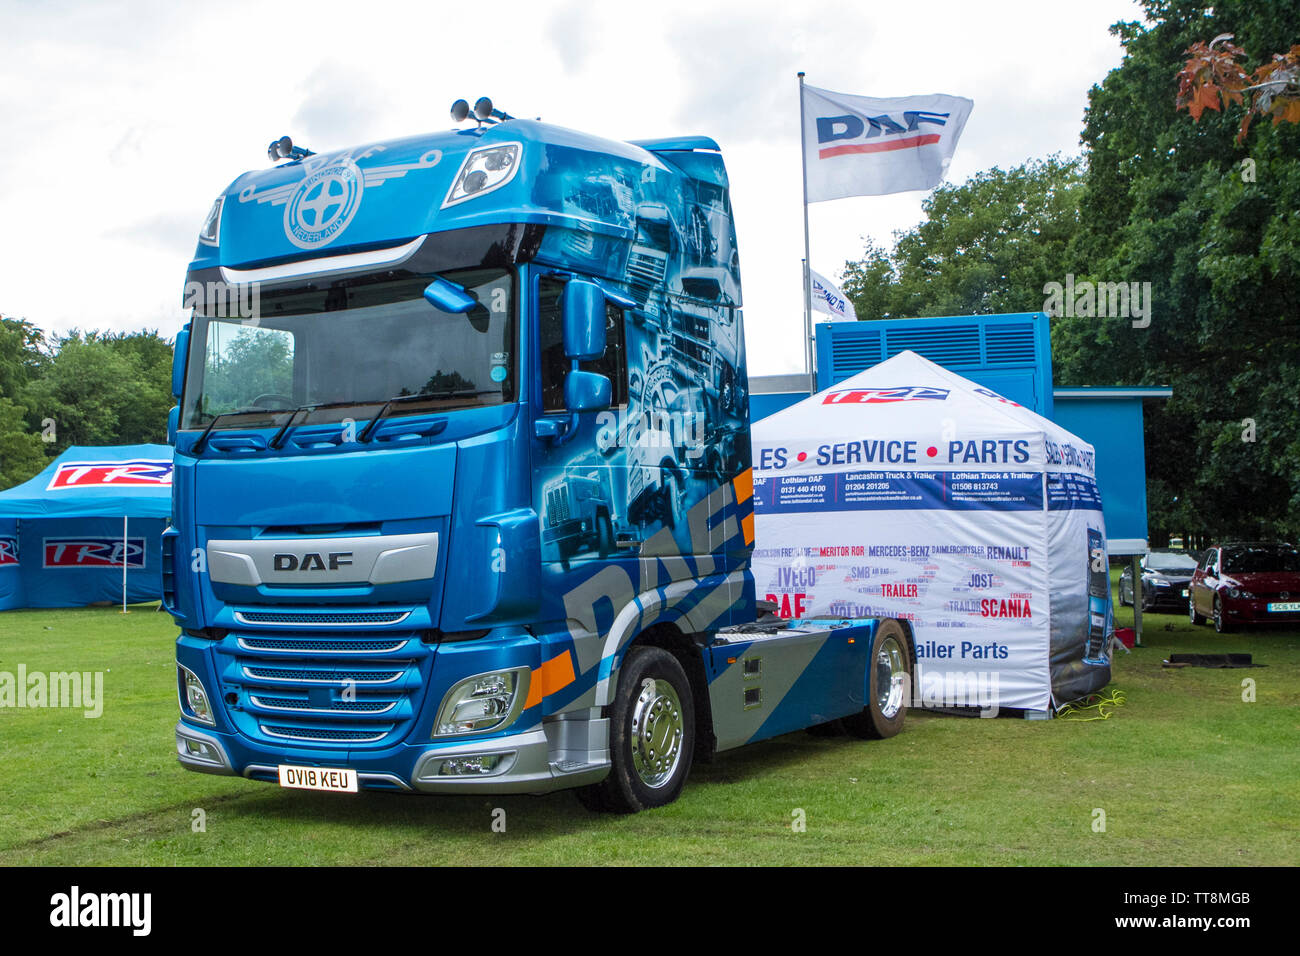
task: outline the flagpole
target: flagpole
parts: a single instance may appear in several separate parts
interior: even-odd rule
[[[811,307],[810,252],[808,206],[804,93],[804,71],[799,71],[798,76],[799,85],[801,160],[803,196],[803,218],[805,253],[803,268],[805,359],[809,381],[810,395],[817,391],[816,382],[815,357],[813,347]]]

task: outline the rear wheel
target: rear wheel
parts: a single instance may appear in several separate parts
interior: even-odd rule
[[[894,736],[901,731],[906,715],[910,691],[912,651],[906,632],[897,621],[888,620],[881,623],[876,633],[869,665],[868,706],[859,713],[842,719],[843,727],[854,736],[870,739],[882,739]]]
[[[656,647],[632,647],[622,665],[610,723],[611,770],[606,780],[578,791],[578,799],[591,810],[631,813],[666,805],[677,798],[691,769],[695,729],[692,690],[682,666],[671,653]]]

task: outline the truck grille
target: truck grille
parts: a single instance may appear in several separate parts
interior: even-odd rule
[[[548,490],[546,497],[547,519],[548,527],[555,527],[561,523],[568,520],[570,516],[570,501],[568,486],[562,485]]]
[[[667,258],[664,254],[634,248],[628,257],[627,272],[629,279],[634,281],[639,280],[646,285],[656,285],[662,282],[666,273]]]
[[[402,622],[411,614],[408,609],[382,612],[308,612],[236,611],[235,616],[239,623],[259,625],[288,626],[309,626],[340,627],[391,626]]]
[[[408,632],[377,640],[359,639],[354,635],[284,634],[269,638],[230,634],[216,647],[222,695],[232,721],[243,735],[266,742],[296,741],[302,746],[388,746],[406,737],[419,710],[436,649],[421,641],[418,633]]]

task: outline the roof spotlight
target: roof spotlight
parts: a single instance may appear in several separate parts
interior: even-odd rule
[[[468,118],[469,112],[469,105],[465,99],[456,99],[451,106],[451,115],[454,121],[461,122]]]

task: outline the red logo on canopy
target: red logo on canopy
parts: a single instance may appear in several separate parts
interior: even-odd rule
[[[170,487],[172,483],[172,463],[166,461],[146,460],[123,462],[103,462],[61,463],[57,468],[47,490],[87,487],[131,486],[136,487]]]

